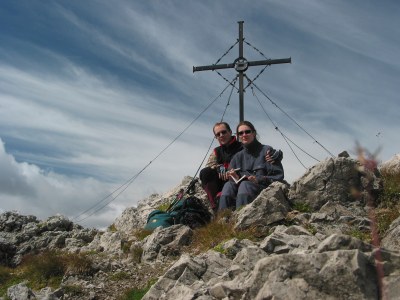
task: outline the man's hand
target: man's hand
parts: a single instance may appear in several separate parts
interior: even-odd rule
[[[280,151],[282,150],[277,150],[271,151],[270,149],[266,151],[265,159],[268,163],[273,164],[276,162],[278,162],[282,159],[283,155],[284,154]]]

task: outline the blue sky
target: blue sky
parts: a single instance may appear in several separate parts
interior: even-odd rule
[[[150,164],[129,187],[107,206],[80,222],[84,226],[105,227],[112,223],[121,212],[152,193],[163,193],[179,183],[185,175],[194,175],[207,151],[212,139],[211,126],[221,118],[229,98],[230,88],[218,97],[228,83],[213,71],[192,73],[192,66],[213,64],[235,43],[238,36],[238,21],[244,21],[244,39],[270,59],[292,57],[292,64],[269,66],[254,83],[280,107],[279,110],[255,88],[256,98],[248,88],[245,94],[245,119],[252,121],[258,130],[261,142],[283,150],[286,180],[290,183],[299,178],[315,161],[292,145],[302,163],[301,165],[275,126],[300,147],[320,161],[330,156],[318,143],[335,155],[346,149],[355,158],[356,142],[372,152],[380,149],[378,160],[386,161],[399,152],[400,144],[396,131],[400,117],[399,92],[400,64],[398,57],[400,46],[400,5],[395,1],[315,1],[309,0],[269,1],[92,1],[19,1],[3,0],[0,7],[0,211],[16,210],[23,214],[33,214],[43,219],[58,213],[73,218],[90,208]],[[238,94],[234,90],[224,119],[234,128],[238,121]],[[254,48],[245,44],[244,55],[249,61],[265,59]],[[237,45],[220,62],[231,63],[238,57]],[[256,77],[263,67],[252,67],[245,73],[251,78]],[[237,75],[234,70],[224,70],[220,73],[230,81]],[[298,122],[307,132],[302,131],[281,110]],[[187,128],[215,98],[215,103]],[[187,129],[171,146],[167,147],[186,127]]]

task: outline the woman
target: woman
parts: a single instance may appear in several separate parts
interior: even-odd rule
[[[237,208],[252,202],[261,191],[274,181],[282,181],[284,177],[284,171],[280,160],[269,162],[265,160],[265,153],[277,151],[270,146],[261,144],[257,139],[257,133],[253,124],[248,121],[243,121],[238,124],[236,133],[244,148],[234,156],[231,161],[228,173],[231,179],[227,182],[224,185],[219,203],[219,210],[229,208]],[[236,183],[235,181],[243,177],[244,179]]]

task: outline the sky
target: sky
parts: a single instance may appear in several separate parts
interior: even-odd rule
[[[285,179],[291,183],[300,178],[310,167],[345,150],[355,159],[357,144],[376,156],[381,163],[399,153],[398,122],[400,115],[399,89],[400,67],[400,5],[399,1],[337,0],[256,0],[250,1],[228,0],[111,1],[89,0],[52,1],[4,0],[0,2],[0,212],[15,211],[25,215],[34,215],[43,220],[58,213],[85,227],[106,228],[128,207],[136,206],[139,201],[154,193],[162,194],[179,184],[186,175],[194,176],[213,147],[218,146],[212,134],[212,125],[223,118],[235,130],[239,117],[238,82],[234,89],[230,84],[238,75],[234,69],[194,72],[192,67],[222,63],[232,63],[239,57],[238,40],[239,21],[243,21],[244,55],[247,61],[270,59],[291,58],[291,64],[249,67],[246,77],[256,81],[244,92],[244,118],[255,124],[260,141],[284,152]]]

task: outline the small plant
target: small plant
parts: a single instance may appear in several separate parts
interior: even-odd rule
[[[109,276],[109,279],[112,281],[117,281],[126,279],[130,278],[130,276],[127,272],[121,271],[122,272],[117,272]]]
[[[165,212],[166,210],[167,212],[168,207],[169,209],[170,204],[167,202],[164,203],[160,205],[155,209],[160,210]]]
[[[222,254],[225,254],[225,250],[223,246],[221,245],[223,244],[220,244],[216,245],[213,249],[213,250]]]
[[[132,258],[134,262],[139,263],[141,262],[141,258],[143,253],[143,248],[139,246],[134,246],[132,249]]]
[[[117,229],[114,223],[110,225],[109,226],[107,229],[107,231],[112,232],[116,232],[117,230]]]
[[[157,280],[155,279],[151,279],[144,288],[135,288],[127,290],[122,296],[117,299],[122,300],[138,300],[142,299],[144,295],[148,292],[151,287]]]
[[[122,241],[121,244],[121,250],[124,251],[122,252],[126,254],[130,252],[130,248],[132,244],[132,241]]]
[[[304,228],[308,231],[313,235],[314,235],[318,232],[317,231],[316,227],[309,223],[306,223],[304,226]]]
[[[136,229],[133,233],[133,235],[141,241],[143,240],[152,233],[152,231],[144,229]]]
[[[300,201],[299,201],[295,203],[294,202],[293,209],[303,213],[311,213],[312,211],[312,209],[308,203]]]
[[[81,286],[71,285],[66,285],[62,287],[64,294],[67,295],[75,297],[83,296],[84,294],[83,288]]]
[[[94,271],[93,266],[92,268],[93,263],[89,255],[85,254],[76,254],[66,253],[64,254],[60,254],[60,257],[64,267],[64,273],[68,273],[70,275],[91,275]]]
[[[362,231],[358,229],[355,228],[348,230],[347,234],[353,237],[361,240],[367,243],[371,243],[372,239],[371,238],[371,232]]]

